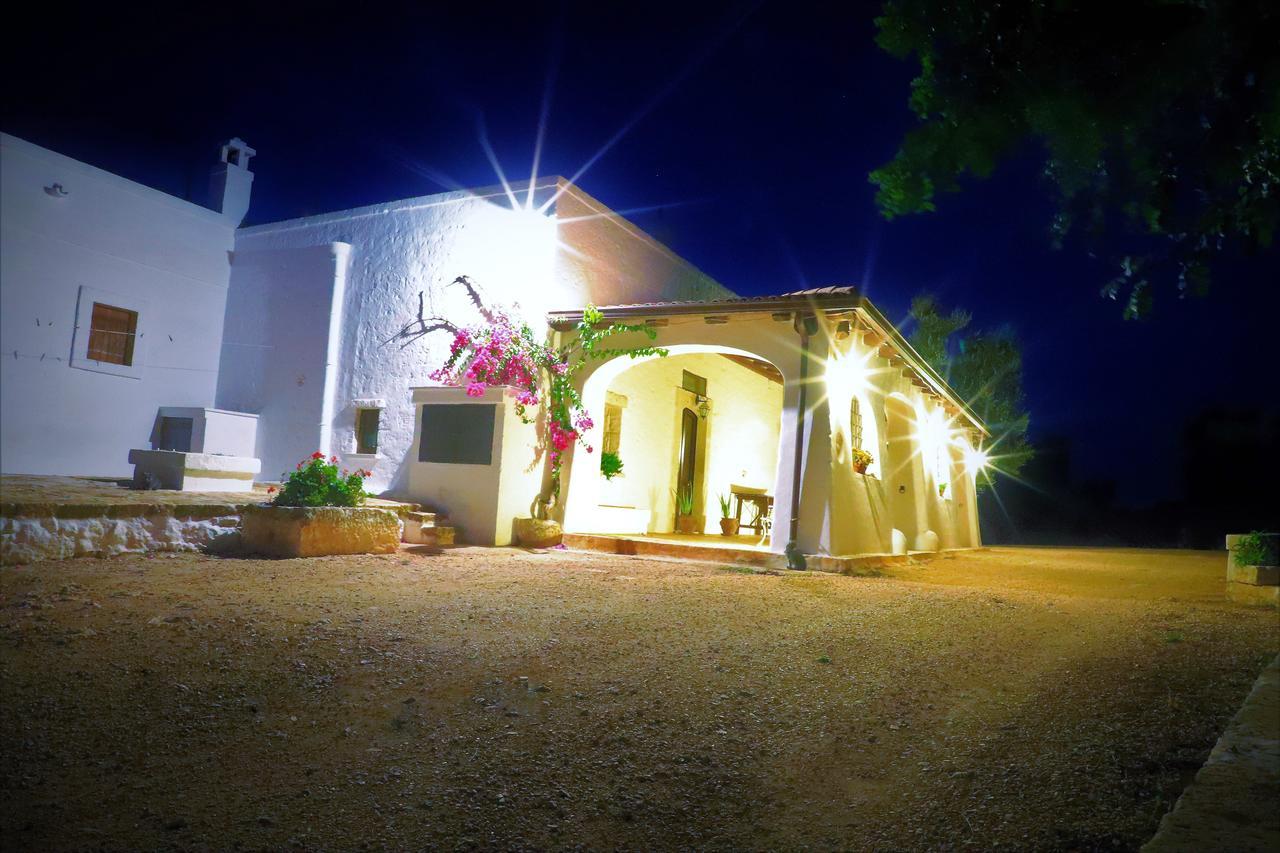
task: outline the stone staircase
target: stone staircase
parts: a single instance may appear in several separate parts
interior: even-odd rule
[[[416,511],[401,512],[404,529],[402,540],[408,544],[436,547],[449,547],[455,545],[456,528],[448,524],[447,516],[435,513]]]

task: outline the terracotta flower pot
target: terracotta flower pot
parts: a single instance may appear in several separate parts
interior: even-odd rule
[[[561,544],[563,537],[563,532],[561,526],[557,521],[548,519],[518,518],[514,520],[514,537],[518,545],[528,548],[549,548]]]
[[[738,519],[734,518],[720,518],[720,526],[723,536],[733,536],[738,535],[740,523]]]
[[[676,519],[676,532],[683,534],[697,534],[702,532],[705,526],[705,518],[691,515],[678,515]]]
[[[859,464],[855,464],[854,467],[855,472],[859,474],[865,474],[869,466],[869,463],[863,463]]]

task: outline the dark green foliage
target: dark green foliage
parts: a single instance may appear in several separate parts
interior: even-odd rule
[[[609,480],[622,473],[624,465],[618,453],[610,451],[606,451],[601,454],[600,468],[604,477]]]
[[[915,323],[909,342],[948,382],[958,394],[992,431],[993,439],[988,447],[994,464],[978,475],[977,482],[980,492],[1001,473],[1016,475],[1034,453],[1027,439],[1029,416],[1025,409],[1022,388],[1022,350],[1011,329],[973,331],[954,340],[954,336],[970,324],[971,314],[957,309],[946,315],[934,296],[926,294],[913,299],[910,313]]]
[[[363,485],[368,472],[359,470],[353,473],[343,471],[340,475],[334,458],[326,462],[322,453],[317,452],[288,475],[285,485],[273,501],[273,505],[282,506],[312,507],[321,506],[354,507],[362,505],[366,497]]]
[[[1277,547],[1277,540],[1275,536],[1269,536],[1260,531],[1255,531],[1240,538],[1232,548],[1236,560],[1236,564],[1240,566],[1265,566],[1278,564]]]
[[[1034,150],[1058,208],[1049,228],[1054,246],[1075,235],[1093,248],[1105,240],[1118,273],[1102,289],[1105,296],[1124,301],[1126,317],[1139,317],[1151,307],[1153,285],[1173,284],[1181,295],[1205,291],[1215,257],[1231,241],[1249,250],[1269,250],[1280,222],[1280,7],[1269,0],[1148,0],[1103,4],[1070,0],[994,3],[984,0],[887,0],[877,21],[879,46],[896,57],[918,59],[921,71],[912,84],[910,105],[922,123],[907,134],[893,160],[870,174],[885,218],[935,210],[937,195],[959,191],[962,177],[986,178],[1002,160]]]

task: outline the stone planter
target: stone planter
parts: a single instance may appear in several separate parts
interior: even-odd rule
[[[279,557],[304,557],[334,555],[393,553],[398,549],[401,536],[401,524],[395,513],[385,509],[365,507],[280,507],[258,504],[245,507],[242,524],[243,548],[247,553]]]
[[[1237,563],[1234,547],[1242,535],[1228,535],[1226,539],[1228,554],[1227,577],[1227,596],[1230,600],[1244,603],[1267,604],[1280,608],[1280,565],[1241,565]],[[1268,541],[1270,556],[1267,563],[1276,563],[1277,546],[1280,542],[1280,534],[1264,534],[1263,538]]]
[[[702,533],[705,528],[705,516],[681,515],[677,515],[676,522],[676,532],[682,534],[697,534]]]
[[[563,530],[557,521],[549,519],[516,518],[513,525],[513,536],[517,545],[527,548],[548,548],[561,544],[563,539]]]
[[[720,518],[720,527],[723,536],[729,537],[738,535],[740,523],[738,519],[734,518]]]

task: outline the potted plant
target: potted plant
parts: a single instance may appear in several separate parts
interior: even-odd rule
[[[695,502],[694,490],[692,484],[686,484],[676,495],[676,531],[683,534],[692,534],[701,533],[705,525],[704,518],[694,516]]]
[[[1227,587],[1228,599],[1253,603],[1265,603],[1280,607],[1280,534],[1255,531],[1248,534],[1227,536],[1228,558]]]
[[[854,448],[852,451],[852,462],[855,472],[859,474],[865,474],[869,466],[875,460],[870,452],[860,448]]]
[[[947,490],[948,484],[946,483],[939,483],[938,486],[938,493],[940,498],[944,498]]]
[[[731,499],[722,494],[718,496],[722,516],[720,520],[720,525],[723,536],[734,536],[738,534],[740,522],[737,518],[732,517],[731,508]]]
[[[339,472],[336,455],[326,459],[322,452],[315,452],[285,477],[283,488],[269,488],[275,496],[271,503],[246,506],[243,514],[242,539],[245,551],[270,556],[299,557],[345,554],[390,553],[398,549],[401,536],[401,522],[394,512],[386,509],[365,507],[364,479],[371,474],[365,470]]]
[[[604,451],[601,455],[600,467],[602,475],[609,481],[623,472],[623,463],[618,453],[613,451]]]

